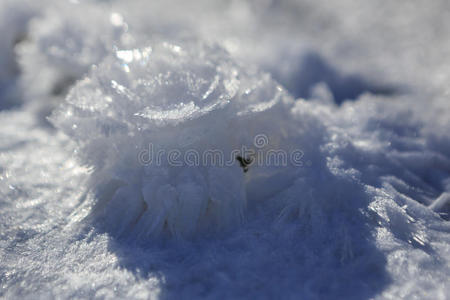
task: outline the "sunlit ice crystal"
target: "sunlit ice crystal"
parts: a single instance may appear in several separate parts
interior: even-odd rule
[[[156,42],[141,48],[118,49],[95,68],[69,92],[65,103],[54,112],[51,121],[78,144],[77,151],[82,161],[93,168],[91,187],[97,198],[91,214],[102,227],[115,235],[134,236],[141,239],[162,234],[178,236],[190,236],[198,232],[234,227],[242,222],[247,201],[246,184],[248,177],[237,159],[237,150],[255,148],[254,137],[263,134],[277,143],[281,141],[283,122],[288,119],[289,111],[293,101],[270,76],[247,66],[243,67],[218,46],[204,44],[194,41],[183,41],[178,43]]]

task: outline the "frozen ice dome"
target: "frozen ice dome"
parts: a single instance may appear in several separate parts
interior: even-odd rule
[[[95,211],[110,224],[107,228],[118,234],[135,226],[134,231],[141,235],[158,234],[165,228],[173,234],[192,234],[201,228],[216,227],[229,227],[240,223],[246,203],[245,182],[244,174],[233,151],[243,146],[252,147],[254,136],[260,133],[277,136],[272,140],[280,142],[282,120],[287,118],[288,108],[294,102],[269,75],[238,64],[220,47],[194,42],[175,43],[162,42],[138,49],[119,49],[91,71],[87,77],[79,81],[69,93],[65,102],[52,116],[53,123],[78,143],[81,160],[93,168],[92,181],[96,188],[100,200]],[[170,161],[170,149],[186,153],[194,151],[202,154],[212,149],[221,153],[223,161],[201,161],[193,166],[186,166],[183,155],[176,164]],[[165,151],[163,161],[143,161],[140,156],[149,146],[151,151]]]

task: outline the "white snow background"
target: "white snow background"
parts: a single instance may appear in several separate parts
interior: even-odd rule
[[[450,292],[450,6],[449,1],[317,1],[301,0],[193,1],[52,1],[0,0],[0,297],[7,299],[125,298],[214,299],[448,299]],[[246,173],[235,159],[228,165],[203,164],[175,166],[168,163],[143,163],[141,155],[150,144],[161,150],[198,151],[218,150],[226,156],[245,146],[256,153]],[[302,155],[282,166],[255,163],[273,149]]]

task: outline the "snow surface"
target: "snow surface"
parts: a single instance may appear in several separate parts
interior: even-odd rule
[[[40,1],[0,1],[0,125],[0,296],[9,299],[64,298],[293,298],[310,299],[397,298],[446,299],[450,293],[450,104],[449,99],[450,7],[447,2],[325,1],[154,1]],[[170,164],[170,150],[200,153],[218,149],[227,163]],[[299,155],[283,166],[256,163],[272,149]],[[151,146],[164,153],[162,163],[142,159]],[[246,173],[237,158],[253,159]],[[244,148],[250,150],[250,155],[232,152]]]

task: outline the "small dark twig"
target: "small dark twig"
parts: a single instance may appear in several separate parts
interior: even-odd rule
[[[250,165],[253,161],[253,158],[249,157],[250,158],[244,158],[241,156],[237,156],[236,159],[237,160],[239,161],[240,165],[243,169],[243,170],[245,174],[248,170]]]

